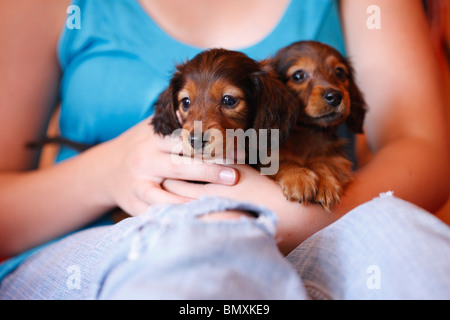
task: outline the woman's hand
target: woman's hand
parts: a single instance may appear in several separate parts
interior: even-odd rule
[[[197,181],[202,181],[220,185],[232,185],[237,182],[238,176],[235,169],[215,164],[199,163],[193,159],[178,156],[182,149],[180,141],[174,140],[169,136],[163,137],[155,133],[148,119],[133,127],[123,134],[105,145],[111,158],[107,163],[112,163],[105,188],[110,197],[112,202],[131,215],[137,215],[145,212],[149,205],[165,203],[182,203],[193,199],[187,195],[174,194],[164,189],[161,185],[165,179]]]
[[[259,171],[247,165],[235,165],[229,169],[239,170],[239,182],[233,185],[222,185],[213,183],[207,184],[195,184],[177,179],[166,179],[163,183],[163,187],[172,194],[184,198],[196,199],[206,195],[214,195],[241,201],[252,202],[252,203],[264,205],[270,208],[274,209],[277,200],[286,201],[280,188],[276,182],[267,176],[261,175]]]
[[[232,166],[239,171],[239,181],[234,185],[204,184],[194,184],[184,181],[172,179],[166,179],[163,183],[164,189],[183,198],[198,198],[204,195],[214,195],[241,201],[249,202],[267,207],[277,214],[278,220],[276,239],[278,247],[282,253],[287,254],[300,244],[303,241],[314,233],[338,219],[341,215],[327,212],[318,205],[313,205],[303,206],[296,202],[287,201],[280,187],[275,181],[249,166],[245,165]]]

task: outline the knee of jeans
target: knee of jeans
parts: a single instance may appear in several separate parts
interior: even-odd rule
[[[382,194],[370,201],[356,208],[348,213],[343,217],[340,225],[349,224],[355,228],[360,228],[364,227],[364,229],[371,228],[372,230],[388,228],[402,230],[413,225],[420,225],[424,223],[430,223],[434,224],[433,220],[437,219],[430,213],[412,203],[403,200],[395,196],[393,192],[382,193]]]
[[[275,234],[277,222],[277,217],[275,213],[264,207],[259,205],[218,197],[204,197],[192,202],[174,207],[170,207],[162,210],[156,214],[157,220],[164,218],[168,221],[172,221],[172,223],[176,223],[180,221],[184,223],[211,223],[216,224],[239,223],[250,223],[255,225],[264,230],[271,235]],[[228,219],[228,211],[246,212],[246,214],[239,215],[235,214],[233,219]],[[211,214],[222,213],[219,217],[213,218]],[[150,214],[150,216],[153,220],[155,214]]]
[[[384,211],[400,213],[422,212],[426,212],[426,211],[412,203],[401,199],[395,196],[394,191],[390,191],[379,194],[380,195],[371,201],[368,202],[367,205],[370,209],[380,211]]]

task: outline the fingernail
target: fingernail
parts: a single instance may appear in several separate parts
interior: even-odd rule
[[[219,175],[220,178],[223,182],[228,183],[234,183],[236,178],[236,174],[235,174],[234,170],[222,170]]]

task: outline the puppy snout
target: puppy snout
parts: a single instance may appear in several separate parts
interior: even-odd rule
[[[343,99],[343,95],[341,91],[333,89],[329,89],[324,92],[323,97],[327,103],[329,105],[332,107],[337,108],[341,103]]]
[[[190,136],[190,143],[192,147],[195,151],[202,151],[208,143],[210,141],[205,133],[194,135],[194,133],[191,133]]]

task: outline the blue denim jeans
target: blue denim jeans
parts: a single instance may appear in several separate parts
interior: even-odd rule
[[[286,258],[278,252],[274,238],[276,215],[262,207],[219,198],[206,198],[184,205],[152,206],[147,213],[112,226],[94,228],[79,232],[53,244],[34,254],[3,280],[0,286],[0,299],[450,299],[450,228],[428,213],[390,195],[384,195],[357,208],[335,223],[317,233],[303,243]],[[250,211],[256,214],[257,218],[243,218],[239,220],[205,222],[197,217],[213,212],[234,209]]]

